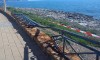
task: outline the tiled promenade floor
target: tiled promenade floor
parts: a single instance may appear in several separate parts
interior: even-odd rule
[[[29,37],[14,21],[9,21],[4,15],[0,13],[0,60],[50,60],[50,56],[49,58],[46,54],[44,54],[36,43],[31,39]]]

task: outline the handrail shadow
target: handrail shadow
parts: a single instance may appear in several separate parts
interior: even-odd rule
[[[51,60],[51,57],[45,54],[40,47],[39,45],[38,47],[38,45],[34,40],[30,38],[28,34],[27,35],[24,29],[23,31],[23,29],[19,24],[15,22],[14,18],[5,12],[4,12],[0,10],[0,14],[1,13],[6,16],[11,23],[14,29],[18,30],[17,31],[16,33],[20,34],[26,44],[25,43],[24,52],[24,58],[22,59],[26,60],[30,60],[28,59],[35,60],[33,59],[42,60]],[[28,49],[30,49],[32,54],[35,55],[30,57],[29,58],[29,53],[31,52],[28,52]]]
[[[24,60],[29,60],[28,57],[29,59],[28,52],[28,48],[27,44],[25,44],[24,51]]]

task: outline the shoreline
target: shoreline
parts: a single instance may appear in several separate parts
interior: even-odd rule
[[[56,10],[58,11],[54,10],[50,9],[51,10],[47,9],[35,8],[15,8],[17,9],[21,9],[21,10],[29,12],[37,15],[43,17],[49,17],[55,20],[63,22],[67,22],[71,24],[70,25],[73,27],[76,27],[80,29],[85,31],[89,31],[95,34],[100,35],[100,33],[98,33],[100,30],[100,22],[97,21],[100,21],[100,20],[92,18],[94,17],[92,16],[86,15],[79,13],[77,13],[73,12],[75,13],[71,12],[67,12]],[[79,24],[79,28],[78,26]]]
[[[69,0],[69,1],[64,2],[62,1],[62,2],[60,2],[58,1],[58,2],[51,2],[49,1],[49,2],[48,1],[24,1],[22,2],[22,1],[17,1],[17,2],[7,2],[7,4],[8,6],[12,6],[12,7],[27,8],[30,7],[30,8],[44,8],[44,9],[53,9],[53,10],[65,11],[66,12],[68,11],[68,12],[77,12],[77,13],[81,13],[86,15],[94,16],[95,19],[100,19],[100,14],[98,14],[100,12],[99,10],[100,10],[100,9],[98,9],[99,8],[99,5],[98,6],[95,4],[96,2],[94,4],[90,2],[87,3],[85,3],[85,1],[82,3],[79,4],[78,1],[75,2]],[[89,3],[93,4],[93,6],[89,5]],[[73,4],[70,4],[70,3],[73,3]],[[13,5],[12,3],[14,3]],[[26,4],[24,4],[25,2]],[[68,3],[66,4],[66,3]],[[94,2],[94,1],[93,1]],[[84,4],[85,3],[85,4]],[[82,4],[83,4],[83,5]],[[98,7],[98,8],[97,8]]]
[[[93,17],[93,19],[98,20],[96,21],[100,21],[100,20],[99,16],[98,18],[95,18],[95,16],[89,15],[84,13],[78,12],[66,11],[53,9],[50,9],[46,8],[48,9],[44,8],[31,8],[19,7],[15,7],[16,9],[20,8],[18,9],[35,9],[48,10],[55,11],[65,13],[73,13],[83,15]],[[9,6],[8,5],[8,7],[9,7]]]

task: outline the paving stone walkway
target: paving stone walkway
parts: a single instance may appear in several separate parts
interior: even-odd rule
[[[41,51],[40,47],[34,42],[35,41],[31,39],[25,32],[25,30],[24,32],[20,26],[17,26],[19,25],[15,22],[10,20],[10,21],[2,14],[0,12],[0,60],[51,60],[50,57],[48,57],[45,53],[44,55],[43,51]]]

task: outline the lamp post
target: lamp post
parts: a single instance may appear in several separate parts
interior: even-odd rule
[[[4,10],[6,13],[6,0],[4,0]]]

